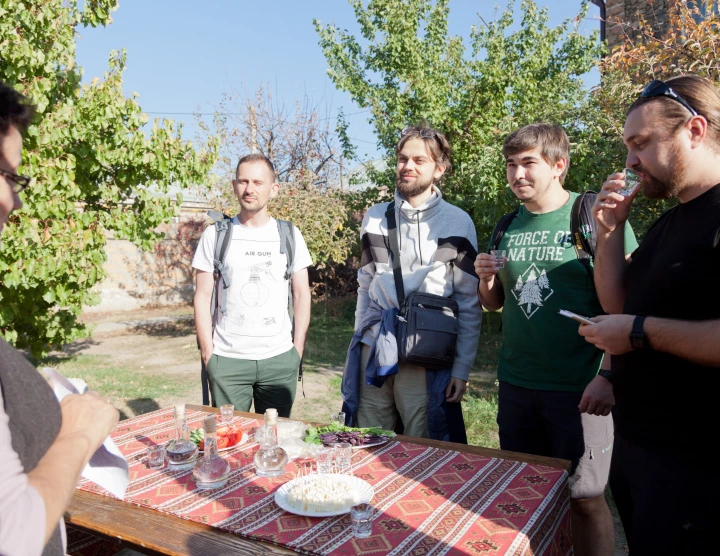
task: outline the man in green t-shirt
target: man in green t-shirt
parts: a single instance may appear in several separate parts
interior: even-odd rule
[[[505,252],[502,258],[485,253],[478,255],[475,265],[480,280],[479,298],[488,310],[502,310],[503,341],[498,368],[499,388],[498,423],[501,449],[567,459],[573,462],[570,480],[571,516],[575,553],[597,555],[614,554],[614,536],[612,518],[604,497],[613,446],[613,426],[610,411],[614,403],[612,385],[599,373],[604,353],[578,336],[578,323],[557,313],[563,310],[590,317],[603,313],[595,291],[592,275],[578,259],[572,243],[571,209],[578,194],[564,190],[563,183],[569,167],[569,140],[561,127],[542,123],[525,126],[510,134],[504,144],[508,183],[522,204],[497,247]],[[628,225],[625,236],[626,253],[638,246]],[[609,359],[603,366],[609,369]]]

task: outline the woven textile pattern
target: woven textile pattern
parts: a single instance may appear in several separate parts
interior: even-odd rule
[[[246,537],[285,546],[303,554],[336,555],[352,554],[431,555],[462,554],[535,554],[566,555],[571,549],[568,482],[568,474],[560,469],[394,441],[374,448],[354,451],[351,473],[371,484],[375,491],[372,536],[364,539],[353,538],[349,515],[327,518],[310,518],[287,513],[274,504],[274,493],[281,485],[295,476],[304,462],[294,462],[288,465],[288,473],[275,479],[255,476],[253,460],[258,445],[250,442],[221,453],[231,463],[231,477],[225,488],[197,492],[191,471],[149,470],[145,460],[145,446],[151,443],[165,443],[174,436],[173,410],[165,409],[120,422],[112,436],[130,464],[130,481],[125,501],[186,519],[200,522]],[[187,417],[190,428],[200,428],[205,413],[188,410]],[[250,435],[261,421],[238,417],[238,424]],[[112,496],[93,483],[81,481],[79,489]]]

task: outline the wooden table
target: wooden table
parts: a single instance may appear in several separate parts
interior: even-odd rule
[[[123,501],[89,492],[77,490],[65,516],[66,523],[89,531],[94,534],[116,541],[119,547],[131,547],[148,554],[186,555],[185,554],[214,556],[230,552],[238,554],[295,554],[286,548],[229,533],[208,525],[188,520]],[[478,447],[404,436],[400,435],[395,440],[454,451],[534,464],[570,471],[569,461]],[[188,410],[218,413],[218,409],[196,405],[187,405]],[[262,417],[253,413],[234,412],[237,416],[252,419]]]

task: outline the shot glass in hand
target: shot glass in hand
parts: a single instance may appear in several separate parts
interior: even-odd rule
[[[150,445],[146,447],[147,459],[148,467],[151,469],[161,469],[164,467],[165,455],[165,444],[156,444],[154,445]]]
[[[506,256],[506,250],[490,250],[490,254],[494,257],[497,268],[503,268]]]
[[[354,536],[358,538],[366,538],[370,536],[372,532],[372,517],[373,507],[366,503],[362,503],[351,507],[351,517],[353,532]]]
[[[628,168],[624,168],[625,180],[625,186],[616,191],[625,197],[630,196],[640,185],[642,180],[641,177],[632,170]]]
[[[234,404],[225,404],[220,406],[221,420],[224,425],[230,424],[233,420],[234,416],[233,412],[234,412]]]

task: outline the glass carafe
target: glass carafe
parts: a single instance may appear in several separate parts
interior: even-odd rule
[[[216,420],[214,414],[205,418],[203,423],[204,433],[204,454],[195,465],[193,473],[198,488],[209,489],[213,489],[223,487],[229,479],[230,465],[226,460],[218,455],[216,428]]]
[[[174,409],[175,423],[175,439],[167,444],[166,455],[170,469],[178,470],[191,468],[197,458],[199,450],[196,444],[189,439],[189,429],[186,424],[185,409],[184,404],[177,404]]]
[[[281,475],[285,473],[289,459],[285,450],[278,445],[277,422],[278,418],[277,409],[270,408],[266,410],[264,417],[265,424],[258,439],[259,447],[254,459],[256,475],[263,477],[273,477]]]

